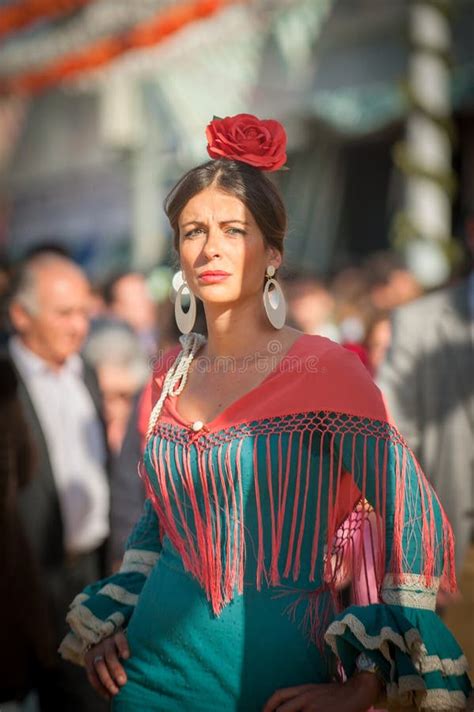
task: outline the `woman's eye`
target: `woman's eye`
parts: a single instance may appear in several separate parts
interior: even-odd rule
[[[204,228],[198,227],[195,228],[191,229],[184,233],[184,237],[187,238],[191,238],[196,236],[202,233]]]
[[[245,235],[245,230],[244,230],[241,228],[233,227],[231,227],[227,229],[228,234],[235,235]]]

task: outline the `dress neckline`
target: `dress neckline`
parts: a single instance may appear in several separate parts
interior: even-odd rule
[[[237,398],[210,420],[206,422],[200,421],[191,421],[183,417],[180,413],[177,406],[179,396],[170,396],[166,399],[165,404],[172,412],[173,418],[188,428],[199,431],[213,429],[224,420],[229,411],[233,410],[248,398],[253,396],[260,389],[267,385],[269,381],[280,373],[288,359],[293,357],[294,353],[308,334],[303,333],[298,336],[278,362],[264,378],[256,385]],[[199,428],[193,428],[197,423],[201,423]]]

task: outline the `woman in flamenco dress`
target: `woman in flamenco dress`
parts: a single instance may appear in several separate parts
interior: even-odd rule
[[[287,222],[283,201],[268,174],[286,163],[286,134],[280,123],[245,114],[212,121],[206,129],[210,161],[187,172],[166,198],[165,209],[174,234],[184,280],[176,299],[176,318],[183,334],[180,346],[157,360],[149,390],[151,418],[140,472],[148,492],[143,514],[130,534],[120,571],[89,586],[73,600],[67,618],[71,631],[60,646],[61,655],[85,667],[92,686],[111,701],[114,712],[159,711],[363,712],[373,705],[389,710],[455,711],[464,709],[470,689],[466,660],[453,636],[434,612],[438,590],[454,591],[453,536],[439,501],[414,456],[386,412],[381,394],[357,356],[326,338],[303,334],[285,325],[285,300],[275,275],[282,261]],[[193,332],[196,298],[203,302],[208,336]],[[191,301],[187,312],[182,308],[185,296]]]

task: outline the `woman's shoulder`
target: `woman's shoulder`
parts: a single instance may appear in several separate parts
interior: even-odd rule
[[[156,392],[157,389],[161,389],[166,374],[171,367],[182,349],[181,344],[177,344],[165,350],[160,349],[154,358],[151,363],[152,368],[152,372],[143,392],[141,399],[142,403],[150,398],[155,398]]]
[[[381,394],[369,372],[357,354],[326,337],[315,335],[303,335],[299,341],[297,352],[293,354],[298,359],[297,374],[304,374],[299,389],[305,401],[316,403],[322,409],[349,413],[362,416],[377,418],[385,420],[387,415]]]
[[[293,347],[289,350],[288,354],[304,364],[319,363],[325,363],[329,361],[334,365],[339,363],[344,364],[352,355],[342,346],[328,337],[303,333],[295,341]]]
[[[297,339],[296,344],[299,345],[299,352],[303,355],[317,355],[322,358],[327,358],[334,362],[338,363],[342,362],[345,365],[352,362],[358,366],[363,364],[359,356],[352,350],[329,338],[324,336],[307,334],[302,333],[299,339]]]
[[[306,354],[315,354],[322,356],[332,349],[338,350],[343,348],[336,342],[327,337],[309,334],[301,332],[299,338],[297,338],[295,343],[299,345],[301,353]]]
[[[324,373],[331,372],[335,377],[340,371],[342,375],[355,378],[364,382],[373,383],[373,379],[357,353],[349,349],[327,337],[316,335],[303,334],[299,341],[298,355],[304,359],[309,363],[313,360],[318,362],[324,369]]]
[[[152,362],[152,373],[140,395],[137,408],[138,416],[137,420],[138,424],[138,430],[141,436],[143,445],[147,429],[150,416],[152,409],[158,398],[162,387],[165,375],[174,362],[181,349],[180,343],[165,350],[160,350]]]
[[[178,343],[165,350],[161,349],[155,358],[153,364],[153,373],[152,377],[154,382],[157,382],[164,377],[173,364],[183,347]]]

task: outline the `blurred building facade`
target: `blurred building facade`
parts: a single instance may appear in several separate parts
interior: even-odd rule
[[[1,246],[15,258],[36,242],[54,239],[64,242],[93,276],[128,266],[144,269],[172,261],[169,233],[161,207],[166,192],[183,170],[206,159],[204,127],[212,117],[245,112],[280,119],[288,129],[290,169],[277,175],[290,209],[287,266],[323,275],[391,244],[395,215],[402,209],[405,178],[393,161],[394,150],[403,138],[410,105],[405,91],[411,53],[410,0],[256,0],[252,2],[177,2],[141,0],[135,4],[102,0],[71,2],[75,12],[41,18],[25,27],[12,24],[0,49],[0,88],[3,94],[3,132],[11,137],[0,167]],[[453,203],[452,232],[461,238],[466,217],[474,211],[474,170],[469,159],[474,150],[474,0],[445,0],[451,31],[450,97],[457,139],[454,150],[454,165],[460,186]],[[128,52],[108,47],[115,38]],[[14,104],[13,117],[6,118],[6,107]]]

